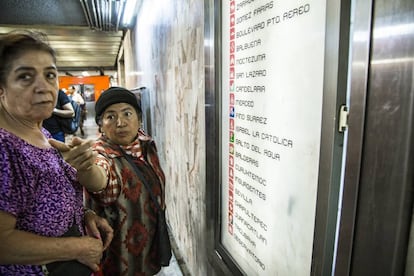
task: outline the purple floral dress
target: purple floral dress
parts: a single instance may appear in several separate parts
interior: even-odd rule
[[[16,229],[52,237],[61,236],[75,222],[83,234],[83,208],[82,187],[76,180],[76,171],[62,159],[58,151],[52,148],[48,149],[41,149],[30,144],[0,127],[0,210],[16,216]],[[0,275],[43,275],[40,265],[0,265]],[[48,137],[52,137],[44,128],[43,133]]]

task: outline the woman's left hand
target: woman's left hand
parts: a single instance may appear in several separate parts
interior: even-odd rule
[[[73,138],[70,144],[66,144],[59,141],[53,139],[49,139],[49,143],[55,148],[60,151],[65,161],[67,162],[78,171],[87,170],[91,168],[94,164],[97,154],[93,151],[91,147],[94,144],[93,140],[85,140],[78,137],[73,137]]]

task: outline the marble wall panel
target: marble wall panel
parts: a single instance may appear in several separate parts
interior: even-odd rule
[[[148,88],[150,94],[152,135],[156,141],[162,165],[166,175],[167,216],[173,235],[178,247],[177,255],[179,263],[183,261],[190,275],[215,275],[207,260],[206,241],[205,152],[205,128],[204,91],[205,87],[204,64],[204,1],[200,0],[144,0],[138,14],[136,25],[128,38],[132,42],[130,48],[128,42],[124,48],[126,75],[126,83],[128,88],[144,86]],[[130,67],[134,63],[134,70]]]

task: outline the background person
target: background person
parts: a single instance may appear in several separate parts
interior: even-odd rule
[[[91,149],[91,141],[85,141],[79,138],[74,139],[71,145],[63,149],[63,155],[68,162],[62,159],[61,155],[51,144],[57,147],[65,144],[52,139],[50,133],[42,127],[42,121],[50,116],[56,104],[58,93],[58,75],[54,50],[47,44],[45,36],[34,32],[14,32],[0,37],[0,204],[0,275],[43,275],[42,266],[58,261],[75,260],[97,271],[103,251],[111,241],[113,233],[107,221],[92,212],[85,212],[83,206],[83,188],[80,183],[91,180],[90,176],[96,156]],[[80,237],[59,237],[73,227],[84,236]],[[90,236],[85,237],[85,227]]]
[[[76,102],[80,105],[84,105],[85,103],[85,102],[82,96],[77,90],[75,86],[69,86],[68,90],[67,91],[67,95],[69,96]]]
[[[65,118],[71,118],[75,115],[74,110],[71,103],[70,104],[70,99],[63,90],[59,90],[56,105],[51,116],[43,121],[43,127],[48,130],[51,134],[53,138],[59,141],[65,142],[65,134],[60,125],[56,117],[57,116]]]
[[[165,176],[160,166],[156,148],[154,141],[141,128],[141,109],[134,94],[128,90],[118,87],[112,87],[102,93],[95,104],[96,119],[101,135],[95,143],[94,148],[98,153],[96,163],[104,173],[105,177],[101,179],[100,186],[88,191],[91,198],[90,204],[97,214],[107,218],[114,230],[114,237],[103,261],[103,266],[102,270],[104,275],[155,275],[161,268],[158,256],[155,232],[157,221],[157,210],[146,188],[136,174],[133,168],[123,156],[120,147],[131,156],[149,184],[161,207],[165,210]]]
[[[85,101],[81,94],[78,91],[75,86],[70,86],[67,92],[68,92],[68,96],[72,98],[80,107],[81,109],[81,115],[79,123],[79,128],[82,136],[85,136],[83,128],[84,122],[84,121],[86,118],[86,106]]]

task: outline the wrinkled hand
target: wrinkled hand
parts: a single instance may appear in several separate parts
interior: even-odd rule
[[[73,137],[73,138],[70,144],[66,144],[62,142],[58,141],[54,139],[49,139],[50,145],[60,151],[65,161],[69,163],[73,167],[79,171],[83,170],[87,170],[92,167],[96,159],[97,153],[93,151],[91,147],[95,141],[91,140],[85,140],[78,137]]]
[[[113,236],[113,230],[111,226],[109,224],[107,220],[97,215],[92,211],[89,211],[85,213],[85,221],[86,231],[88,235],[102,240],[103,237],[103,243],[104,251],[108,247],[112,240]],[[101,235],[102,232],[102,237]]]
[[[100,262],[101,262],[103,250],[103,245],[101,240],[92,237],[86,236],[82,236],[84,237],[80,237],[82,246],[82,250],[77,259],[79,262],[84,264],[89,267],[94,271],[98,271]]]

